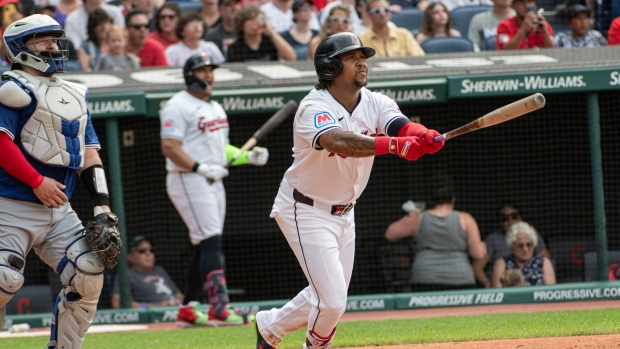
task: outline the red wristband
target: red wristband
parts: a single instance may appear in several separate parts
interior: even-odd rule
[[[409,122],[403,126],[399,131],[398,133],[398,137],[413,136],[419,137],[422,138],[420,133],[428,129],[427,128],[420,124],[412,122]]]
[[[391,137],[387,136],[378,136],[380,137],[375,137],[375,155],[384,155],[389,153],[390,145],[390,141]]]
[[[44,177],[36,171],[32,165],[27,161],[17,145],[13,142],[8,134],[4,132],[0,132],[0,149],[3,149],[0,153],[0,167],[4,168],[10,175],[27,184],[34,189],[38,188],[44,180]]]

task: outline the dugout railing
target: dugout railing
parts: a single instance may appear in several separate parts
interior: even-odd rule
[[[525,220],[533,224],[547,241],[561,283],[584,281],[584,253],[597,251],[597,280],[607,280],[609,263],[607,250],[619,250],[620,207],[618,170],[620,150],[617,112],[620,108],[620,46],[574,52],[569,55],[560,49],[525,52],[496,52],[371,60],[370,89],[389,95],[398,102],[404,114],[444,133],[496,108],[538,91],[547,97],[546,107],[507,123],[449,140],[441,152],[410,164],[395,157],[377,157],[369,185],[356,206],[357,245],[355,266],[349,294],[353,296],[388,293],[379,247],[385,244],[383,233],[388,224],[402,216],[401,204],[408,199],[423,200],[426,178],[441,170],[456,179],[458,209],[470,212],[478,221],[483,237],[497,228],[495,209],[505,199],[519,204]],[[162,103],[183,86],[180,69],[154,69],[141,71],[67,75],[67,79],[87,84],[91,88],[88,101],[103,148],[100,153],[108,169],[113,211],[119,215],[123,238],[144,234],[153,238],[158,263],[166,268],[181,289],[185,286],[184,271],[190,249],[186,228],[166,196],[164,160],[159,149],[159,110]],[[231,169],[231,175],[225,180],[228,204],[223,246],[229,286],[235,302],[253,302],[290,298],[306,285],[304,276],[269,212],[283,173],[292,161],[292,117],[260,143],[271,151],[268,165],[262,168],[240,167]],[[229,116],[231,144],[240,145],[278,108],[291,99],[299,101],[315,84],[313,68],[310,62],[225,64],[217,71],[214,98],[223,105]],[[83,220],[93,214],[88,196],[78,184],[72,204]],[[37,267],[36,257],[29,256],[26,276],[29,283],[47,283],[46,267]],[[127,306],[126,260],[122,257],[119,269],[123,305]]]

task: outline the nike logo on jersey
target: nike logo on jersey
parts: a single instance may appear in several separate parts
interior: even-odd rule
[[[64,104],[69,104],[70,102],[65,101],[64,98],[61,97],[61,101],[58,101],[59,103]]]
[[[316,128],[321,128],[330,125],[336,124],[336,121],[330,113],[325,111],[326,112],[321,112],[317,114],[315,114],[314,119],[314,123]]]
[[[344,116],[340,117],[342,118],[338,118],[338,121],[342,121],[344,118]]]

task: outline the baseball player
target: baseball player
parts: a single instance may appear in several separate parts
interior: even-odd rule
[[[0,308],[4,307],[24,283],[25,257],[32,248],[42,260],[59,274],[63,287],[54,306],[50,340],[45,348],[79,349],[94,316],[102,287],[104,267],[114,268],[120,247],[120,236],[116,227],[118,220],[109,210],[109,198],[104,169],[97,151],[100,147],[85,100],[87,87],[62,80],[55,73],[64,72],[68,53],[67,41],[61,26],[49,16],[36,14],[17,21],[6,28],[3,37],[13,69],[4,73],[0,85],[0,193]],[[85,228],[69,203],[78,173],[95,206],[95,219]],[[96,252],[88,242],[99,241]]]
[[[393,100],[379,93],[374,93],[365,88],[369,69],[366,60],[375,54],[375,49],[364,47],[356,34],[345,32],[332,35],[323,40],[316,49],[314,63],[319,82],[301,102],[293,126],[294,144],[293,151],[294,162],[284,175],[270,215],[276,220],[306,275],[309,285],[282,308],[258,312],[255,318],[257,337],[257,349],[276,348],[284,335],[307,326],[305,349],[330,348],[338,321],[346,310],[347,293],[354,260],[355,236],[354,205],[367,184],[375,155],[394,154],[412,162],[427,153],[433,153],[442,148],[444,142],[434,142],[433,138],[440,133],[409,121],[401,112]]]
[[[242,325],[254,317],[229,306],[229,301],[222,261],[221,240],[226,208],[225,190],[222,179],[229,174],[225,166],[240,149],[228,144],[229,126],[226,113],[218,103],[210,99],[214,82],[214,70],[218,67],[206,53],[198,53],[190,57],[183,66],[183,74],[187,88],[174,95],[160,111],[162,153],[166,157],[167,181],[167,194],[188,228],[191,242],[194,246],[194,253],[187,270],[187,284],[184,301],[178,312],[177,324],[184,327],[199,325]],[[269,156],[267,148],[254,147],[236,160],[232,165],[251,164],[257,166],[265,165]],[[208,317],[199,311],[197,301],[206,289],[210,305]]]

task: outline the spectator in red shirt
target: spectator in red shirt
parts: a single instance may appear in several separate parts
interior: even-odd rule
[[[140,60],[141,67],[162,66],[169,66],[166,59],[164,46],[154,39],[148,37],[149,33],[149,20],[147,15],[144,11],[137,9],[132,9],[127,15],[125,19],[126,25],[129,35],[127,47],[127,51],[136,55]]]
[[[547,48],[555,47],[552,28],[541,14],[536,13],[536,2],[533,0],[513,0],[511,6],[516,13],[515,17],[508,18],[499,23],[497,30],[497,39],[496,37],[497,50],[508,50],[534,48],[536,47]]]
[[[608,45],[616,45],[620,44],[620,17],[616,17],[613,21],[608,31]]]

